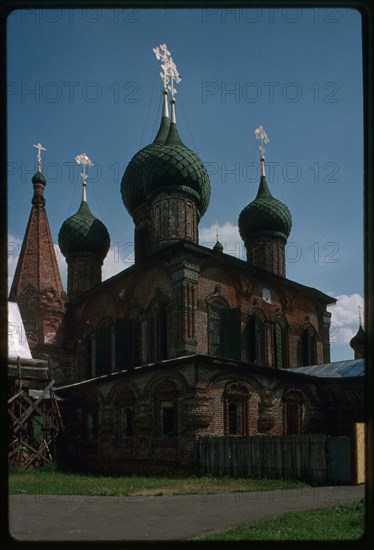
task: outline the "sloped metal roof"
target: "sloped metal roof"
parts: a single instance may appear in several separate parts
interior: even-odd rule
[[[354,359],[352,360],[348,360],[329,363],[325,364],[300,367],[292,369],[292,372],[297,372],[318,377],[339,378],[363,377],[365,373],[365,359]]]

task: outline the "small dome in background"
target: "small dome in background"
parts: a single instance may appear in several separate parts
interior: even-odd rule
[[[46,186],[46,180],[42,173],[39,171],[37,171],[32,178],[32,182],[34,185],[37,184],[41,184],[45,186]]]
[[[292,217],[290,211],[286,205],[271,195],[265,176],[262,175],[258,193],[254,201],[247,205],[240,214],[238,223],[240,234],[244,241],[250,240],[251,238],[261,236],[274,236],[287,240],[291,230],[292,224]]]
[[[92,214],[87,202],[83,200],[77,213],[70,217],[62,224],[58,237],[59,246],[63,255],[67,258],[70,254],[83,253],[89,253],[94,255],[103,260],[107,254],[110,246],[110,238],[106,226]]]

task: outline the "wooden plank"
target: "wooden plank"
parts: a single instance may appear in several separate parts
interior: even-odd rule
[[[21,396],[25,395],[24,391],[22,390],[20,391],[16,394],[10,398],[8,400],[8,405],[9,405],[15,400]]]

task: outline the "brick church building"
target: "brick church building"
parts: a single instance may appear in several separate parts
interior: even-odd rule
[[[200,436],[215,435],[349,434],[354,422],[364,421],[364,362],[365,334],[361,326],[353,342],[355,360],[330,363],[330,314],[326,307],[337,300],[315,289],[286,278],[285,246],[293,224],[288,207],[273,196],[267,182],[263,147],[260,160],[261,174],[257,195],[239,214],[239,230],[247,251],[247,261],[225,254],[218,239],[212,250],[199,244],[198,224],[208,208],[211,191],[208,173],[198,156],[184,144],[177,129],[175,97],[172,90],[170,107],[165,86],[160,128],[153,142],[136,153],[127,166],[121,185],[122,200],[134,223],[135,264],[103,282],[100,271],[110,245],[108,229],[90,212],[84,175],[81,204],[77,212],[62,223],[58,239],[68,267],[67,294],[63,290],[48,223],[44,195],[46,181],[39,168],[32,180],[34,191],[32,209],[9,299],[19,304],[33,357],[49,360],[51,373],[59,385],[58,395],[63,399],[66,434],[64,457],[70,466],[100,472],[134,473],[145,472],[195,471],[197,442]]]

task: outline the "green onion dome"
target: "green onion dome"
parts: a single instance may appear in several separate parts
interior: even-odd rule
[[[66,258],[71,254],[88,253],[93,254],[102,260],[105,258],[110,246],[110,238],[106,226],[92,214],[86,200],[82,199],[80,207],[77,213],[70,217],[63,223],[59,232],[58,239],[59,245],[62,253]]]
[[[272,196],[267,183],[265,176],[261,176],[259,189],[256,198],[241,211],[238,222],[240,235],[245,242],[255,237],[264,236],[278,237],[286,241],[290,233],[292,225],[292,216],[287,206],[283,203]]]
[[[350,345],[353,349],[360,346],[365,346],[366,342],[366,334],[360,323],[360,325],[358,331],[354,337],[350,340]]]
[[[164,191],[171,191],[182,192],[187,195],[194,198],[198,201],[201,216],[205,213],[208,207],[210,198],[210,182],[208,174],[202,162],[196,154],[182,143],[175,122],[171,122],[167,140],[163,146],[150,150],[144,168],[144,188],[147,199],[150,200],[158,193]]]
[[[143,181],[143,172],[144,166],[151,153],[165,143],[168,134],[170,121],[169,116],[163,115],[161,121],[160,127],[155,139],[152,143],[143,148],[134,155],[128,165],[124,173],[121,183],[121,193],[123,202],[128,212],[132,216],[137,208],[144,203],[148,201],[144,190]]]
[[[37,171],[32,178],[32,181],[33,185],[40,184],[44,186],[46,186],[46,180],[42,173],[39,171]]]

